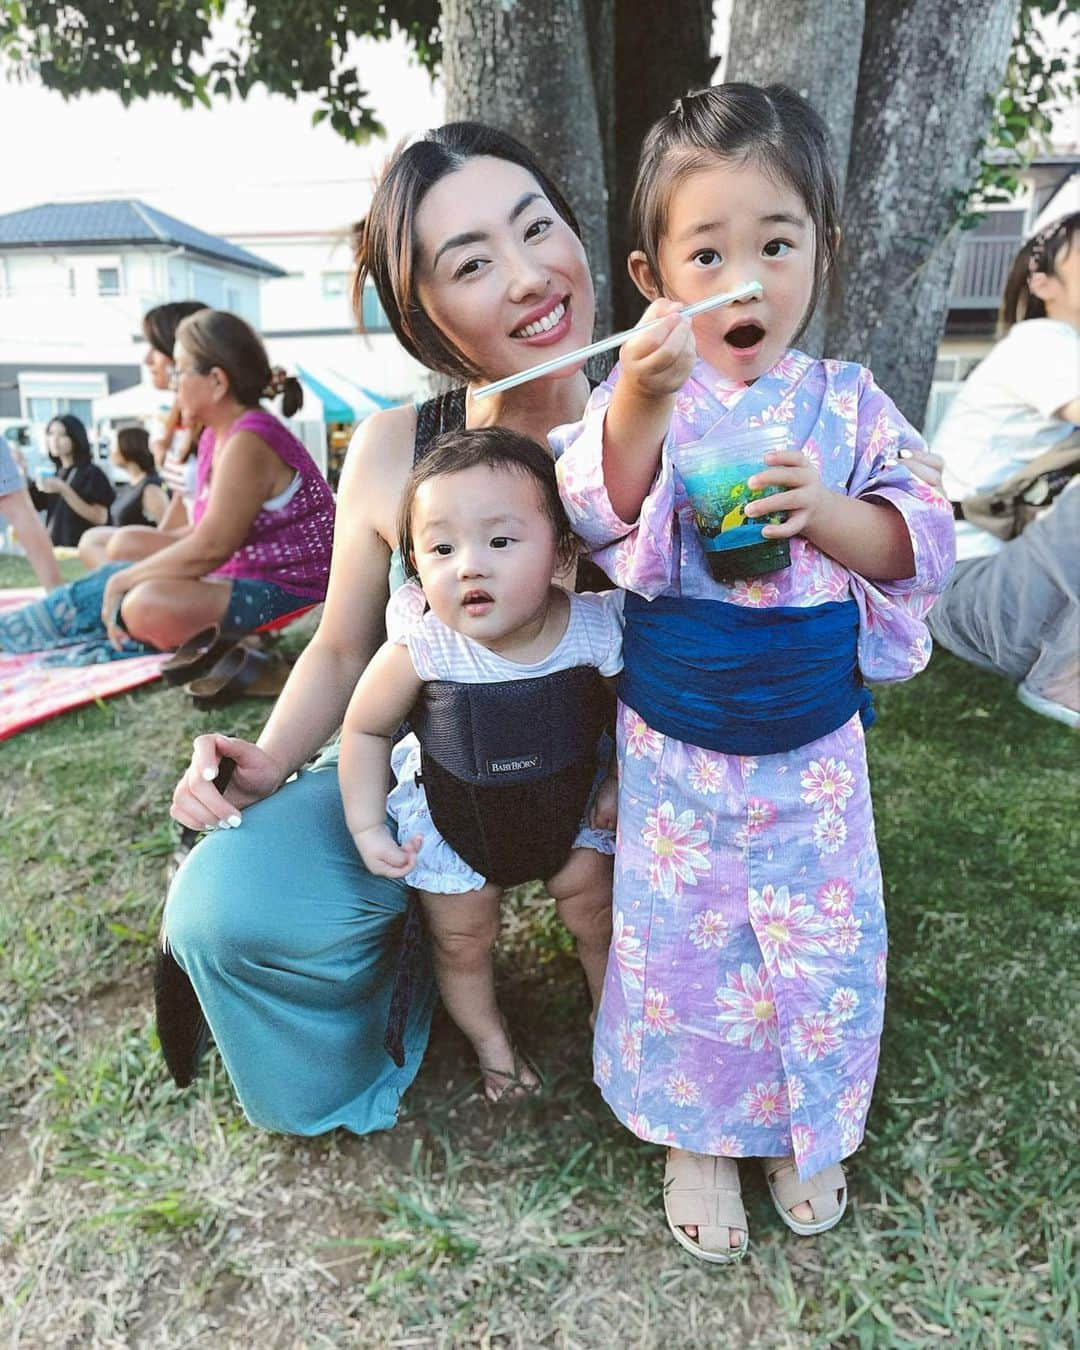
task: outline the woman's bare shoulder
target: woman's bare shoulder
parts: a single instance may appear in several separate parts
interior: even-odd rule
[[[406,405],[376,413],[364,421],[355,431],[347,453],[339,488],[339,511],[361,508],[383,538],[392,546],[395,541],[397,508],[406,479],[411,469],[416,429],[416,412],[413,406]]]

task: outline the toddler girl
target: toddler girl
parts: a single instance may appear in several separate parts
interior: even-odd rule
[[[577,545],[560,502],[551,457],[540,445],[509,430],[492,428],[446,434],[414,468],[403,493],[399,530],[402,558],[419,583],[402,586],[388,606],[388,641],[368,664],[348,707],[341,744],[340,777],[348,825],[366,866],[376,876],[401,877],[418,889],[430,930],[436,978],[447,1010],[475,1048],[490,1101],[534,1091],[539,1081],[515,1051],[495,999],[491,949],[498,932],[502,887],[541,875],[576,943],[594,1002],[598,1002],[610,936],[615,787],[605,783],[588,810],[606,701],[602,679],[621,670],[621,596],[573,594],[552,583],[556,573],[574,565]],[[397,786],[385,796],[392,735],[407,716],[415,729],[392,750]]]
[[[823,122],[803,100],[787,88],[728,84],[681,99],[645,138],[635,196],[632,277],[666,323],[628,339],[613,374],[593,395],[582,424],[554,432],[562,494],[575,530],[627,595],[618,728],[620,833],[615,868],[613,941],[596,1031],[595,1074],[605,1098],[635,1135],[669,1146],[664,1195],[668,1223],[677,1241],[701,1259],[722,1264],[741,1258],[748,1240],[735,1157],[760,1157],[780,1216],[798,1234],[818,1233],[836,1224],[847,1202],[841,1160],[859,1146],[875,1077],[884,1002],[886,930],[864,749],[865,677],[880,681],[907,679],[925,666],[931,649],[922,618],[952,568],[952,520],[945,501],[898,461],[922,443],[863,367],[809,357],[791,346],[811,316],[838,239],[836,187]],[[706,445],[758,437],[780,427],[781,447],[763,455],[748,487],[780,490],[728,517],[772,544],[774,571],[731,576],[707,560],[717,541],[700,533],[685,486]],[[762,293],[688,322],[672,313],[678,306],[758,280]],[[774,554],[790,545],[790,566]]]

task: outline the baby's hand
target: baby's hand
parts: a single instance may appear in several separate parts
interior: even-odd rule
[[[590,810],[588,819],[590,827],[596,830],[615,831],[617,820],[618,780],[615,774],[611,773],[601,783]]]
[[[681,304],[671,299],[658,299],[649,306],[642,318],[641,324],[663,317],[667,322],[642,332],[635,332],[623,345],[619,352],[621,383],[626,380],[640,397],[651,400],[666,398],[676,394],[689,377],[697,357],[691,322],[676,316]]]
[[[390,878],[402,878],[415,868],[422,839],[421,835],[415,835],[403,845],[399,845],[384,823],[353,832],[353,839],[367,869],[372,875]]]
[[[751,502],[744,509],[744,515],[753,518],[781,511],[789,513],[785,522],[763,525],[762,533],[765,538],[790,537],[808,532],[825,503],[831,495],[813,464],[800,450],[769,451],[763,458],[767,468],[751,477],[746,485],[753,490],[775,486],[785,490]]]

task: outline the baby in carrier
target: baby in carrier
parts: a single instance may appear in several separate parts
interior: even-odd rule
[[[364,671],[347,710],[341,745],[340,780],[349,829],[366,866],[375,875],[403,878],[419,892],[430,933],[436,977],[446,1008],[477,1051],[487,1097],[493,1101],[536,1090],[537,1076],[516,1052],[495,997],[491,950],[498,932],[503,887],[541,877],[575,940],[596,1010],[610,937],[615,784],[611,776],[596,789],[599,747],[610,699],[603,680],[621,670],[621,592],[576,595],[552,579],[572,572],[577,545],[559,499],[553,462],[545,448],[503,427],[450,432],[415,466],[403,494],[399,530],[401,554],[412,580],[392,597],[387,613],[388,638]],[[406,718],[413,730],[391,749],[395,733]],[[397,784],[386,797],[388,762]]]

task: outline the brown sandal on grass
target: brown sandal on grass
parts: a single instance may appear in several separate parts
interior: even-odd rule
[[[543,1087],[542,1076],[530,1060],[515,1049],[513,1053],[513,1069],[509,1071],[501,1070],[481,1064],[480,1069],[483,1081],[483,1094],[491,1105],[501,1105],[513,1100],[535,1096],[540,1093]],[[489,1089],[488,1078],[502,1080],[503,1085],[493,1096]],[[537,1080],[531,1084],[523,1078],[523,1069],[528,1069]]]
[[[277,653],[267,653],[238,641],[216,664],[210,674],[187,684],[185,688],[199,709],[210,709],[223,706],[241,697],[259,697],[276,698],[284,687],[291,669],[289,663]]]
[[[839,1222],[847,1207],[847,1187],[845,1173],[839,1164],[832,1164],[822,1169],[804,1181],[799,1179],[794,1159],[790,1157],[761,1159],[769,1191],[775,1207],[786,1225],[799,1236],[813,1236],[829,1230]],[[810,1223],[793,1218],[790,1210],[799,1203],[809,1203],[814,1217]]]
[[[665,1167],[664,1204],[668,1226],[679,1245],[702,1261],[720,1265],[734,1264],[742,1260],[749,1246],[748,1225],[742,1201],[737,1162],[731,1158],[688,1153],[680,1150],[669,1150]],[[731,1230],[741,1230],[744,1236],[739,1246],[730,1246]],[[684,1230],[687,1225],[697,1226],[697,1240],[691,1238]]]

